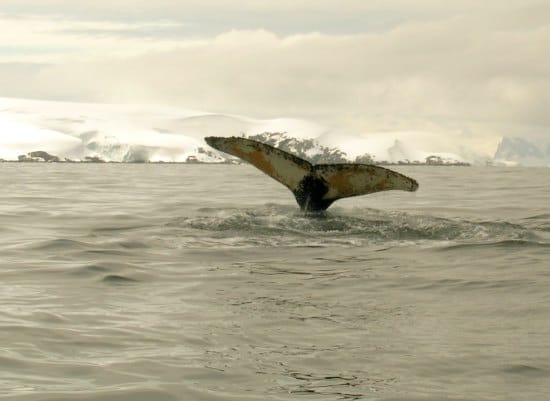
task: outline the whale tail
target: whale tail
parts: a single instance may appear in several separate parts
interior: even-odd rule
[[[394,190],[416,191],[418,184],[415,180],[399,173],[382,167],[364,164],[324,164],[314,165],[294,155],[260,142],[240,137],[206,137],[205,141],[212,147],[223,152],[236,156],[246,161],[287,187],[294,195],[301,209],[308,211],[319,211],[326,210],[334,201],[343,198],[368,194],[381,191]]]

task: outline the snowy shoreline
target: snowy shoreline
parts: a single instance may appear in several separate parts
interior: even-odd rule
[[[170,161],[107,161],[97,157],[88,157],[83,160],[74,160],[66,158],[61,158],[43,151],[30,152],[26,155],[20,155],[18,160],[10,160],[0,159],[0,163],[52,163],[103,164],[107,163],[112,164],[206,164],[210,165],[229,164],[237,165],[240,164],[247,164],[246,162],[233,158],[228,158],[220,161],[212,162],[193,159],[180,162]],[[391,162],[381,162],[359,163],[362,164],[369,164],[383,166],[470,166],[470,163],[460,162],[447,162],[443,160],[431,158],[426,162],[413,162],[401,161],[393,163]],[[336,163],[352,163],[352,161],[347,161],[343,160]]]
[[[33,161],[30,154],[43,151],[55,156],[60,162],[187,163],[240,163],[236,159],[207,147],[203,139],[207,136],[243,136],[274,146],[317,164],[326,163],[355,163],[385,165],[409,165],[550,166],[550,139],[546,136],[522,138],[508,137],[495,137],[489,145],[481,146],[473,137],[461,134],[445,135],[437,131],[374,131],[355,134],[326,127],[312,121],[296,118],[257,119],[245,116],[215,113],[162,106],[79,103],[0,98],[0,161]]]

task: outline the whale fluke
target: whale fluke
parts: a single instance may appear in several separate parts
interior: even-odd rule
[[[206,137],[205,141],[212,147],[223,152],[236,156],[248,162],[287,187],[294,195],[301,209],[307,211],[324,211],[335,201],[342,198],[368,194],[381,191],[394,190],[416,191],[418,187],[416,180],[391,170],[379,166],[363,164],[324,164],[314,165],[292,154],[263,143],[240,137]]]

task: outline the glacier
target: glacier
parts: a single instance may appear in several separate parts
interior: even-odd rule
[[[291,118],[260,119],[239,115],[217,113],[159,105],[136,105],[66,102],[43,100],[0,98],[0,159],[8,161],[29,158],[30,152],[45,151],[64,160],[80,161],[97,160],[112,162],[159,162],[218,163],[237,162],[237,159],[209,148],[202,139],[207,136],[245,136],[281,147],[317,163],[329,162],[402,163],[422,164],[429,160],[436,160],[445,164],[475,163],[484,164],[488,161],[504,164],[550,165],[550,144],[542,145],[535,143],[528,146],[543,150],[526,155],[524,151],[526,147],[525,141],[502,138],[499,147],[490,154],[477,151],[474,145],[466,143],[460,138],[431,132],[409,131],[345,133],[307,119]]]
[[[223,162],[227,158],[218,152],[207,150],[203,138],[210,135],[226,136],[258,134],[264,132],[284,132],[296,138],[317,137],[323,133],[326,128],[306,120],[286,118],[264,120],[235,115],[227,115],[162,106],[97,104],[20,99],[0,98],[0,160],[17,160],[19,156],[38,150],[42,150],[64,159],[79,161],[94,157],[105,161],[122,162],[185,162],[190,160],[196,162]]]

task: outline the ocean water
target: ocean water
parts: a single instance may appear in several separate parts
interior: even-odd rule
[[[421,188],[415,193],[393,191],[338,201],[323,218],[303,215],[286,189],[250,166],[208,165],[46,164],[2,163],[0,173],[0,399],[13,400],[434,400],[547,400],[550,387],[550,169],[435,167],[402,167],[396,169],[417,179]]]

